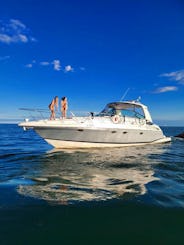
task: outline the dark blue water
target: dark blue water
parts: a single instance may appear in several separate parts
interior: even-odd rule
[[[24,131],[16,125],[6,125],[0,124],[0,245],[11,244],[130,244],[184,244],[183,234],[184,220],[184,140],[173,139],[171,143],[156,145],[150,145],[138,147],[129,147],[113,149],[105,149],[56,151],[50,146],[33,131]],[[164,127],[164,133],[169,137],[183,132],[184,128],[170,127]]]

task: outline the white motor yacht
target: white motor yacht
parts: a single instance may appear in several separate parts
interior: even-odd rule
[[[122,101],[120,102],[114,102],[107,104],[104,110],[98,114],[91,113],[87,116],[78,117],[73,114],[71,118],[58,118],[54,120],[47,119],[37,120],[26,120],[18,125],[26,129],[34,129],[43,139],[56,148],[69,148],[114,147],[118,147],[134,145],[151,144],[170,142],[171,138],[164,135],[160,127],[153,123],[152,119],[147,107],[138,101]]]

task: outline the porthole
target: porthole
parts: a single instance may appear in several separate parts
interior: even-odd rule
[[[113,131],[110,133],[116,133],[118,131]]]

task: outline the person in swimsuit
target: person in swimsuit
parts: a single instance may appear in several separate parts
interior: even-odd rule
[[[61,108],[62,118],[66,118],[67,108],[68,110],[68,105],[67,98],[66,97],[62,97],[61,102]]]
[[[52,101],[49,105],[49,108],[51,112],[50,119],[51,120],[55,120],[55,108],[58,109],[58,96],[55,96]]]

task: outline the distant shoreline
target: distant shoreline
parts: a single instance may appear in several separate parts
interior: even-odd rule
[[[22,121],[24,120],[21,119],[0,119],[0,124],[17,124],[21,122]]]

